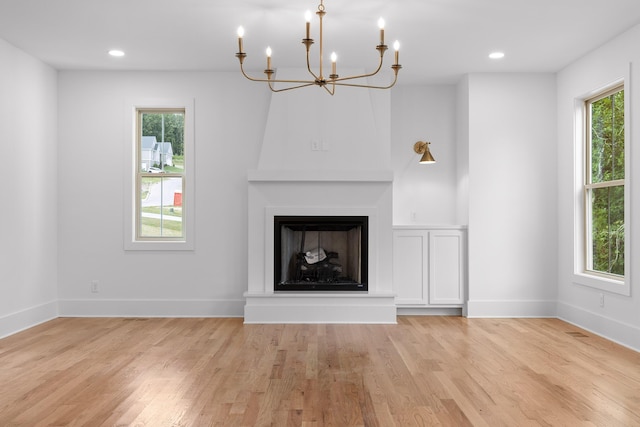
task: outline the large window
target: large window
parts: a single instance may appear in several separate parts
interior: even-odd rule
[[[125,214],[129,219],[125,221],[125,250],[190,250],[194,248],[194,178],[193,100],[156,100],[133,104],[127,119],[131,126],[131,151],[127,150],[126,162],[128,170],[126,184]]]
[[[623,279],[625,272],[625,112],[624,91],[621,85],[585,100],[586,131],[585,136],[585,180],[584,184],[585,222],[585,256],[584,269],[587,274],[600,275],[607,277]]]

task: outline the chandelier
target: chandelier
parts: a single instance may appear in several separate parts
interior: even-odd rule
[[[239,27],[237,32],[239,49],[235,56],[239,59],[241,73],[249,80],[259,82],[266,82],[272,92],[279,92],[306,87],[314,85],[325,89],[329,94],[334,95],[336,86],[346,86],[375,89],[388,89],[394,86],[397,80],[398,72],[402,67],[398,62],[399,58],[399,42],[395,41],[394,45],[395,53],[395,62],[391,67],[394,73],[393,80],[388,86],[378,86],[353,82],[357,79],[367,78],[376,75],[382,68],[384,54],[387,49],[384,39],[384,21],[381,17],[378,22],[380,30],[380,42],[375,48],[379,53],[380,58],[377,68],[371,73],[341,77],[337,72],[337,57],[334,51],[331,55],[331,72],[327,78],[324,73],[323,64],[323,18],[326,13],[322,0],[321,0],[316,13],[319,18],[319,65],[317,71],[312,70],[310,62],[310,49],[315,41],[310,37],[311,17],[311,12],[307,11],[305,15],[306,23],[306,34],[302,41],[306,48],[306,64],[310,77],[305,80],[274,79],[275,72],[272,66],[271,56],[272,52],[269,46],[266,51],[267,59],[267,68],[263,71],[267,78],[255,78],[250,76],[245,72],[243,64],[247,54],[243,50],[243,41],[244,31],[243,27]],[[273,83],[284,83],[290,85],[283,88],[275,89]]]

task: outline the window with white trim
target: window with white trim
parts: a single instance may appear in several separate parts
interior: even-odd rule
[[[134,250],[170,250],[193,249],[193,148],[193,113],[192,102],[150,102],[133,106],[133,117],[130,116],[132,135],[132,149],[128,151],[127,162],[130,172],[128,182],[128,195],[125,202],[125,214],[130,217],[125,223],[125,249]]]
[[[591,278],[586,284],[603,289],[624,292],[626,251],[625,244],[625,152],[625,109],[624,86],[621,84],[591,96],[584,101],[584,120],[585,128],[583,141],[584,167],[582,196],[583,204],[583,247],[582,274]],[[597,285],[601,279],[602,286]]]

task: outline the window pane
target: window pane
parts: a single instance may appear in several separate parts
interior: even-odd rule
[[[624,275],[624,186],[615,186],[611,187],[591,189],[591,201],[592,265],[592,270],[611,274]]]
[[[625,174],[624,149],[624,91],[621,90],[591,103],[591,182],[596,183],[620,179],[624,179]]]
[[[184,169],[183,165],[184,145],[184,112],[141,112],[141,140],[139,157],[140,159],[142,172],[156,172],[159,170],[181,173]]]
[[[182,201],[183,179],[180,177],[162,177],[164,176],[152,177],[146,176],[141,178],[140,183],[140,200],[139,237],[143,238],[150,237],[183,237],[182,210],[183,205]]]

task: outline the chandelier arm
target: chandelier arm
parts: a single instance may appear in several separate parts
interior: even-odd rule
[[[315,85],[317,84],[316,81],[306,80],[295,80],[273,79],[261,79],[249,77],[247,77],[249,80],[257,82],[276,83],[291,83],[300,84],[301,87]]]
[[[251,78],[250,80],[258,82],[277,83],[283,83],[300,84],[301,87],[315,85],[317,85],[316,81],[306,80],[297,80],[275,79],[261,79]]]
[[[328,93],[333,96],[335,92],[335,85],[332,85],[332,87],[330,90],[327,86],[329,85],[324,85],[322,86],[327,92]]]
[[[278,79],[274,79],[256,78],[252,77],[245,72],[243,67],[241,63],[240,69],[244,77],[245,77],[249,80],[257,82],[278,83],[295,83],[301,85],[296,87],[301,87],[310,86],[316,84],[316,81],[306,80],[296,80]],[[281,91],[280,89],[275,91]],[[288,90],[287,88],[283,90]]]
[[[390,85],[386,86],[379,86],[369,85],[359,84],[349,83],[333,82],[331,83],[337,86],[343,86],[356,87],[374,89],[389,89],[395,85],[397,81],[397,75],[395,75],[393,81]]]
[[[269,81],[266,79],[262,79],[254,78],[248,75],[244,70],[242,62],[240,64],[240,69],[243,76],[249,80],[259,82],[264,82]]]
[[[306,54],[307,66],[308,72],[313,76],[316,81],[321,79],[312,71],[310,64],[310,60],[309,51],[307,48],[307,56]]]
[[[281,82],[290,83],[291,81],[270,80],[268,85],[271,91],[274,92],[281,92],[305,87],[314,85],[316,83],[308,83],[290,87],[279,89],[274,89],[272,85],[273,82]]]
[[[377,69],[373,72],[360,75],[348,76],[344,77],[340,77],[336,79],[332,79],[331,81],[336,83],[341,81],[370,77],[375,75],[381,70],[383,63],[383,57],[381,54],[379,63]]]

